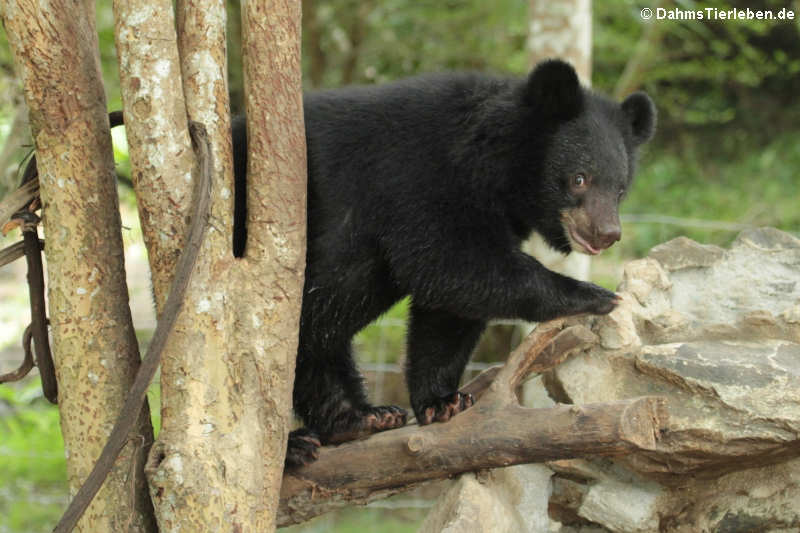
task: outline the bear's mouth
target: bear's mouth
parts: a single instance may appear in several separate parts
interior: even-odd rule
[[[566,237],[569,243],[571,250],[577,252],[589,255],[596,255],[600,253],[603,248],[591,244],[588,239],[581,234],[579,221],[585,221],[586,215],[585,211],[578,209],[568,209],[561,212],[561,223]]]
[[[573,250],[579,252],[589,255],[598,255],[602,250],[594,247],[584,238],[580,234],[575,227],[571,225],[567,225],[567,236]]]

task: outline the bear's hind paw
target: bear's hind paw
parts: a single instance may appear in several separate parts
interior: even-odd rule
[[[341,420],[334,424],[334,430],[330,436],[324,439],[326,443],[340,443],[364,437],[374,433],[394,429],[405,425],[407,418],[406,410],[396,406],[369,406],[358,410],[350,412],[345,420]]]
[[[307,465],[317,460],[319,455],[319,450],[321,443],[317,434],[308,428],[301,428],[290,432],[288,442],[285,463],[285,467],[298,467]]]

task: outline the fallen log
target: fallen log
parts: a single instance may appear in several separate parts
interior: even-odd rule
[[[609,456],[629,453],[636,450],[653,450],[666,426],[668,417],[663,399],[654,396],[614,402],[583,405],[561,405],[545,409],[526,408],[519,405],[515,390],[530,372],[541,372],[559,363],[570,354],[593,343],[596,337],[582,325],[565,328],[565,321],[557,320],[539,326],[510,357],[503,367],[489,369],[463,388],[477,396],[476,404],[446,423],[437,423],[421,427],[414,425],[373,435],[367,439],[321,448],[319,460],[302,468],[285,472],[278,519],[279,526],[301,522],[344,505],[363,504],[417,487],[423,483],[467,472],[519,464],[598,455]]]

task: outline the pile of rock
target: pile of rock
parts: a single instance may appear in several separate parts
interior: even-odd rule
[[[542,465],[525,465],[477,476],[463,476],[433,510],[421,531],[507,531],[600,532],[797,531],[800,524],[800,423],[800,240],[786,233],[767,228],[742,232],[728,250],[680,238],[654,248],[647,258],[628,263],[619,290],[624,302],[609,316],[586,319],[601,342],[543,376],[532,379],[525,391],[528,403],[543,407],[554,402],[582,404],[651,395],[666,396],[670,417],[669,427],[655,451],[611,459],[568,460]]]

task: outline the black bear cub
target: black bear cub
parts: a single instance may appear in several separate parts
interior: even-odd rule
[[[406,374],[412,408],[419,424],[441,422],[472,405],[472,398],[458,391],[459,380],[471,353],[489,319],[502,318],[544,321],[567,315],[609,313],[618,302],[614,292],[552,272],[520,249],[520,243],[536,230],[556,251],[596,254],[620,239],[618,206],[631,185],[638,147],[653,136],[656,108],[645,93],[635,93],[619,104],[582,87],[571,65],[553,59],[539,64],[526,79],[499,78],[480,74],[451,74],[424,76],[385,85],[312,92],[304,100],[308,161],[308,233],[307,262],[293,400],[295,411],[307,427],[291,433],[286,465],[300,465],[314,460],[320,443],[334,443],[401,426],[406,422],[406,411],[396,406],[371,406],[351,352],[351,337],[401,298],[411,295]],[[236,184],[233,253],[242,256],[246,238],[245,217],[246,130],[241,116],[233,125]]]

